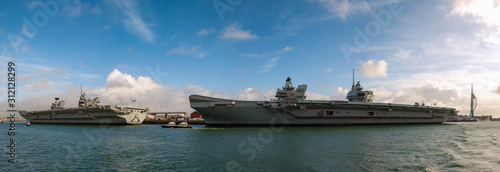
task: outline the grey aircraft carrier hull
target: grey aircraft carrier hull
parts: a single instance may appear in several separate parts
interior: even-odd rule
[[[19,111],[19,114],[22,116],[32,124],[89,124],[96,125],[100,124],[109,125],[117,125],[138,124],[142,124],[148,110],[147,108],[133,107],[129,106],[107,105],[100,105],[96,107],[81,107],[58,109],[35,111]]]
[[[384,103],[360,102],[355,102],[328,100],[300,100],[293,104],[287,104],[281,105],[275,102],[265,101],[244,101],[215,98],[197,95],[191,95],[190,98],[191,107],[198,111],[204,119],[207,127],[213,127],[256,126],[328,126],[351,125],[401,124],[439,124],[445,122],[448,118],[457,113],[454,108],[435,107],[429,106],[411,105]]]

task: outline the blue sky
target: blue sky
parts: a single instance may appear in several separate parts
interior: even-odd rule
[[[375,101],[401,103],[425,102],[458,108],[462,114],[467,114],[470,95],[470,83],[474,82],[479,104],[477,114],[500,116],[497,112],[500,107],[499,51],[500,39],[500,7],[493,1],[383,1],[312,0],[296,1],[236,1],[216,0],[194,1],[126,1],[43,0],[39,1],[0,1],[0,39],[2,64],[15,60],[19,72],[18,103],[20,109],[47,109],[55,96],[62,97],[69,106],[76,104],[81,83],[89,94],[100,97],[104,104],[130,104],[130,100],[137,99],[139,104],[154,110],[191,111],[187,97],[191,94],[201,94],[220,97],[254,100],[259,100],[272,98],[276,88],[281,87],[287,77],[291,77],[294,84],[308,84],[308,99],[343,99],[352,82],[352,69],[357,69],[356,80],[360,80],[365,88],[374,90]],[[6,80],[6,68],[3,64],[0,79]]]

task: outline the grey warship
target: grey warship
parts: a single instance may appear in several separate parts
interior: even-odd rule
[[[65,108],[65,101],[55,97],[55,101],[52,105],[50,110],[46,110],[30,111],[20,110],[19,114],[32,124],[87,124],[91,125],[95,124],[116,125],[138,124],[142,124],[149,109],[148,108],[127,106],[113,105],[99,105],[100,101],[98,97],[92,99],[86,97],[85,93],[82,92],[78,103],[78,107],[69,108]]]
[[[247,101],[216,98],[198,95],[190,95],[189,98],[191,107],[199,112],[204,119],[207,127],[244,127],[261,126],[265,127],[282,126],[324,126],[357,125],[392,124],[440,124],[446,121],[449,117],[459,113],[454,108],[427,106],[423,104],[416,103],[412,105],[388,103],[378,103],[372,102],[373,97],[373,92],[368,90],[364,90],[360,83],[354,84],[354,75],[353,77],[353,85],[345,100],[306,100],[306,93],[307,85],[300,85],[295,89],[292,84],[291,79],[287,78],[285,86],[281,89],[278,89],[275,96],[276,98],[269,101]]]

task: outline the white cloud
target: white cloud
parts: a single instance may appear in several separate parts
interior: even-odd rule
[[[370,78],[383,77],[387,77],[387,66],[388,64],[383,60],[381,60],[376,63],[375,63],[371,60],[369,60],[369,61],[359,68],[364,75],[366,77]]]
[[[492,92],[494,92],[498,94],[500,94],[500,84],[497,89]]]
[[[167,111],[184,111],[190,113],[194,110],[190,106],[188,97],[192,94],[196,94],[226,98],[229,98],[225,94],[215,91],[209,91],[202,87],[188,84],[180,87],[171,87],[159,84],[150,78],[140,76],[136,78],[130,75],[122,73],[115,68],[108,76],[106,81],[107,83],[105,87],[93,89],[92,93],[100,96],[102,102],[108,104],[115,104],[132,105],[131,101],[136,100],[138,106],[148,107],[153,111],[160,111],[160,106],[162,106],[162,110]]]
[[[338,87],[336,92],[332,97],[331,95],[331,99],[336,100],[346,100],[347,93],[350,91],[347,89],[343,89],[342,87]]]
[[[213,29],[203,29],[197,32],[198,35],[204,37],[205,37],[213,33],[214,31],[215,33],[215,29],[211,28]]]
[[[318,2],[320,2],[322,6],[326,8],[332,13],[343,20],[344,20],[350,15],[359,11],[368,11],[370,8],[367,2],[357,0],[349,2],[348,0],[318,0]]]
[[[306,99],[309,100],[330,100],[331,98],[332,97],[328,96],[312,92],[311,93],[310,91],[306,93],[306,97],[307,95]]]
[[[478,100],[478,107],[476,111],[476,115],[498,115],[497,110],[499,108],[500,98],[497,94],[492,94],[493,91],[498,89],[498,83],[500,76],[494,75],[496,73],[500,73],[498,69],[492,70],[480,67],[464,70],[451,70],[440,72],[435,71],[405,75],[401,77],[390,78],[384,81],[379,80],[366,84],[369,85],[376,85],[380,87],[374,90],[374,101],[379,102],[387,102],[409,104],[423,101],[428,105],[435,103],[439,106],[453,107],[460,111],[460,114],[468,114],[470,103],[470,95],[471,83],[474,83],[474,93]]]
[[[409,57],[410,57],[410,51],[406,50],[400,50],[396,52],[393,54],[393,55],[399,58],[405,59]]]
[[[191,94],[197,94],[220,97],[228,97],[218,92],[211,92],[199,86],[187,85],[180,87],[169,87],[158,84],[150,78],[140,76],[136,78],[130,75],[122,73],[115,69],[108,75],[105,86],[92,88],[84,87],[83,92],[92,97],[100,97],[102,104],[115,105],[132,105],[131,100],[136,99],[138,106],[148,107],[154,111],[159,111],[161,105],[165,111],[184,111],[189,113],[193,111],[190,107],[188,97]],[[21,110],[37,110],[48,109],[53,101],[53,97],[58,97],[66,101],[66,107],[76,107],[80,91],[80,85],[76,86],[66,82],[57,82],[44,78],[44,79],[32,81],[25,80],[26,85],[20,88],[24,96],[23,98],[18,98],[19,102],[18,105]]]
[[[48,78],[44,78],[42,79],[36,80],[33,82],[25,86],[24,90],[22,91],[26,91],[28,92],[41,90],[49,88],[53,88],[54,86],[54,82],[49,80]]]
[[[284,54],[288,52],[293,50],[294,49],[289,46],[286,46],[286,47],[280,50],[273,52],[268,52],[260,54],[254,53],[242,53],[242,56],[247,57],[256,57],[254,58],[262,57],[278,55]]]
[[[176,54],[184,55],[195,56],[199,58],[203,58],[206,54],[206,53],[201,46],[197,45],[199,46],[194,46],[187,48],[180,46],[176,48],[171,49],[165,54],[169,55]]]
[[[122,1],[114,0],[115,3],[121,11],[125,14],[126,18],[124,19],[123,20],[123,25],[126,27],[127,31],[139,37],[144,41],[149,42],[154,42],[155,40],[155,35],[151,29],[149,28],[150,24],[148,24],[141,18],[139,10],[137,9],[138,5],[135,1],[131,0],[126,0]]]
[[[73,18],[81,16],[83,11],[83,8],[81,3],[80,0],[75,0],[71,3],[69,3],[64,6],[64,11],[67,13],[68,17]]]
[[[236,95],[234,97],[235,99],[242,100],[268,100],[272,98],[274,98],[275,93],[273,91],[269,90],[262,91],[261,89],[257,88],[247,88],[243,90],[242,90]]]
[[[500,26],[500,2],[497,0],[455,0],[455,3],[453,5],[453,10],[448,15],[454,16],[458,16],[467,19],[472,22],[484,24],[488,26]]]
[[[278,61],[280,57],[276,57],[272,58],[266,61],[266,62],[263,66],[262,64],[262,69],[259,71],[257,72],[260,73],[271,71],[271,69],[275,67],[276,66],[276,62]]]
[[[333,68],[327,68],[329,69],[325,69],[324,72],[329,72],[333,71]]]
[[[366,83],[361,83],[366,89],[374,91],[374,102],[413,104],[416,102],[421,103],[422,101],[427,105],[431,105],[436,102],[437,106],[446,107],[452,107],[457,109],[462,114],[468,114],[470,102],[470,83],[474,81],[474,93],[478,100],[478,107],[476,110],[476,115],[489,115],[498,116],[497,112],[500,102],[500,97],[496,94],[490,94],[494,92],[500,93],[500,87],[498,81],[500,77],[492,74],[496,73],[500,73],[498,70],[492,71],[479,68],[474,70],[453,70],[441,72],[418,73],[381,80],[377,80]],[[344,100],[349,90],[341,87],[337,87],[337,91],[329,98],[335,100]],[[308,99],[325,99],[324,95],[319,95],[308,93]],[[370,88],[366,85],[375,85],[379,88]]]
[[[242,30],[242,26],[236,23],[231,25],[230,25],[225,28],[221,32],[220,38],[222,39],[241,40],[250,40],[259,38],[256,34],[252,34],[251,31],[252,30]]]
[[[284,53],[285,53],[292,50],[293,49],[288,46],[287,46],[281,51]]]
[[[276,57],[269,59],[268,63],[269,62],[270,63],[274,63],[281,57]]]

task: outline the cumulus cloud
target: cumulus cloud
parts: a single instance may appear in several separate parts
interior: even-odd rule
[[[500,26],[500,6],[498,0],[456,0],[453,6],[453,10],[448,14],[451,16],[458,16],[466,19],[472,22],[484,24],[488,26]]]
[[[256,34],[252,33],[251,34],[251,30],[243,30],[241,25],[239,25],[236,23],[231,25],[230,25],[225,28],[222,31],[220,37],[221,39],[240,40],[251,40],[259,38]]]
[[[348,89],[343,89],[342,87],[338,87],[336,92],[335,92],[333,96],[331,96],[331,99],[336,100],[346,100],[346,97],[349,91]]]
[[[319,1],[323,7],[327,9],[332,13],[343,20],[344,20],[350,15],[359,11],[368,11],[370,8],[367,2],[357,0],[349,2],[348,0],[319,0]]]
[[[264,91],[258,88],[247,88],[245,89],[240,91],[234,98],[240,100],[268,100],[275,97],[274,96],[275,92],[274,92],[270,90],[264,90]]]
[[[458,93],[458,90],[451,88],[447,88],[437,84],[428,82],[424,85],[420,86],[406,87],[400,88],[394,91],[389,91],[382,87],[375,89],[370,89],[374,91],[374,101],[379,102],[391,103],[395,103],[412,104],[416,102],[421,103],[422,101],[428,105],[435,103],[440,106],[443,106],[459,104],[464,102],[463,96]]]
[[[479,67],[466,70],[452,70],[440,72],[417,73],[396,78],[392,78],[387,81],[374,81],[368,85],[377,85],[387,89],[387,91],[380,91],[377,89],[373,89],[375,94],[374,101],[410,104],[423,101],[428,105],[435,103],[439,106],[446,106],[455,108],[460,111],[460,114],[468,114],[470,103],[471,82],[474,82],[474,93],[478,100],[478,107],[476,111],[478,115],[498,115],[494,109],[499,109],[500,97],[496,94],[492,94],[491,90],[498,90],[498,80],[500,80],[500,76],[493,75],[500,72],[497,70],[489,70]]]
[[[326,95],[316,93],[308,91],[306,94],[307,97],[305,98],[308,100],[330,100],[331,97]]]
[[[383,60],[381,60],[376,63],[375,63],[371,60],[369,60],[369,61],[359,68],[364,75],[365,77],[372,78],[383,77],[387,77],[387,66],[388,64]]]
[[[189,113],[195,111],[190,106],[188,98],[190,94],[195,94],[227,98],[227,95],[216,91],[210,91],[200,86],[192,85],[186,85],[178,87],[171,87],[159,84],[149,77],[137,76],[139,77],[134,77],[128,74],[123,73],[116,69],[114,69],[107,77],[105,86],[92,89],[89,93],[93,95],[99,96],[103,104],[133,105],[132,101],[136,100],[137,106],[147,107],[154,111],[160,111],[160,105],[163,111],[184,111]]]
[[[202,46],[198,45],[199,46],[194,46],[187,48],[180,46],[176,48],[171,49],[165,54],[169,55],[176,54],[184,55],[195,56],[199,58],[203,58],[206,54],[207,53],[203,50]]]

